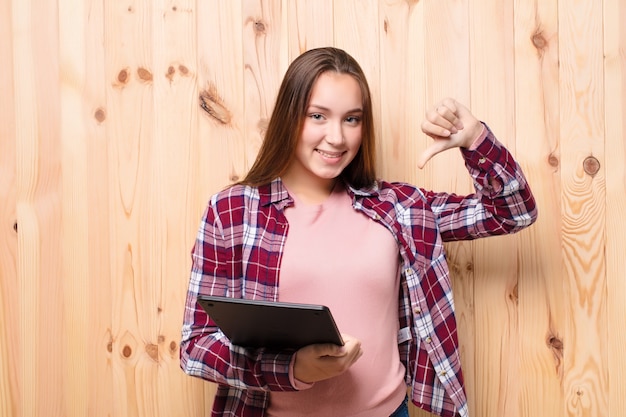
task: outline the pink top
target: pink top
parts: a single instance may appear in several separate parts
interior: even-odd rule
[[[294,195],[295,205],[285,210],[289,226],[281,267],[279,290],[279,301],[325,304],[330,308],[341,332],[357,338],[362,342],[363,356],[344,374],[309,386],[299,383],[306,388],[295,392],[271,392],[268,416],[346,416],[377,417],[389,415],[398,407],[406,395],[405,370],[400,360],[397,346],[399,277],[399,248],[393,236],[385,227],[353,209],[350,196],[339,183],[329,198],[322,205],[308,205],[301,202]]]

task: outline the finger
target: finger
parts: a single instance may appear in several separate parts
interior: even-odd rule
[[[340,346],[333,344],[315,344],[317,345],[312,345],[308,347],[302,349],[310,348],[314,357],[318,357],[317,358],[326,356],[339,357],[346,356],[348,352],[345,348],[345,346]]]
[[[421,153],[419,157],[417,162],[418,168],[422,169],[431,158],[437,154],[451,147],[447,140],[441,139],[442,140],[437,140],[430,146]]]
[[[426,123],[430,123],[433,126],[438,126],[452,133],[457,133],[458,129],[457,128],[459,121],[457,117],[450,109],[445,106],[438,106],[430,111],[426,116],[425,121]]]
[[[452,126],[456,129],[447,127],[455,133],[456,133],[455,129],[459,130],[463,129],[463,124],[460,118],[459,109],[455,100],[451,99],[444,99],[440,104],[435,107],[434,113],[438,115],[448,122]]]
[[[421,128],[423,133],[433,138],[445,138],[449,137],[453,133],[457,133],[452,131],[455,127],[453,125],[446,121],[445,122],[441,120],[437,121],[426,120],[422,123]]]

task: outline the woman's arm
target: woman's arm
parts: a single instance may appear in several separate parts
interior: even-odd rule
[[[196,301],[199,294],[230,296],[241,296],[241,265],[235,264],[242,261],[234,255],[236,246],[240,244],[237,229],[241,230],[241,224],[223,227],[217,208],[229,203],[214,197],[204,215],[192,253],[192,268],[184,315],[180,353],[181,367],[187,374],[218,383],[248,389],[271,390],[294,390],[289,377],[289,368],[294,352],[288,351],[274,352],[263,349],[249,349],[232,345]],[[233,210],[226,210],[230,217]]]
[[[465,240],[489,236],[514,233],[534,223],[537,217],[537,210],[534,198],[522,170],[509,152],[494,136],[487,126],[484,126],[483,131],[469,148],[460,148],[476,191],[473,195],[461,196],[454,194],[423,191],[426,198],[436,216],[439,228],[444,241]]]

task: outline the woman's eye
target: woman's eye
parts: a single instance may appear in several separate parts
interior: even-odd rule
[[[313,119],[314,120],[320,120],[324,117],[320,114],[316,113],[312,114],[311,113],[309,117]]]
[[[359,123],[361,119],[359,117],[355,116],[350,116],[346,118],[346,121],[351,124],[357,124]]]

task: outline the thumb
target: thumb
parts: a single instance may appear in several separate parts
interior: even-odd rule
[[[337,345],[330,343],[326,343],[320,344],[315,345],[315,351],[314,355],[317,357],[329,356],[336,357],[340,357],[346,355],[346,349],[342,346]]]
[[[446,139],[436,139],[433,143],[421,153],[417,161],[417,165],[419,169],[423,169],[426,164],[433,156],[450,148],[451,146],[450,140]]]

